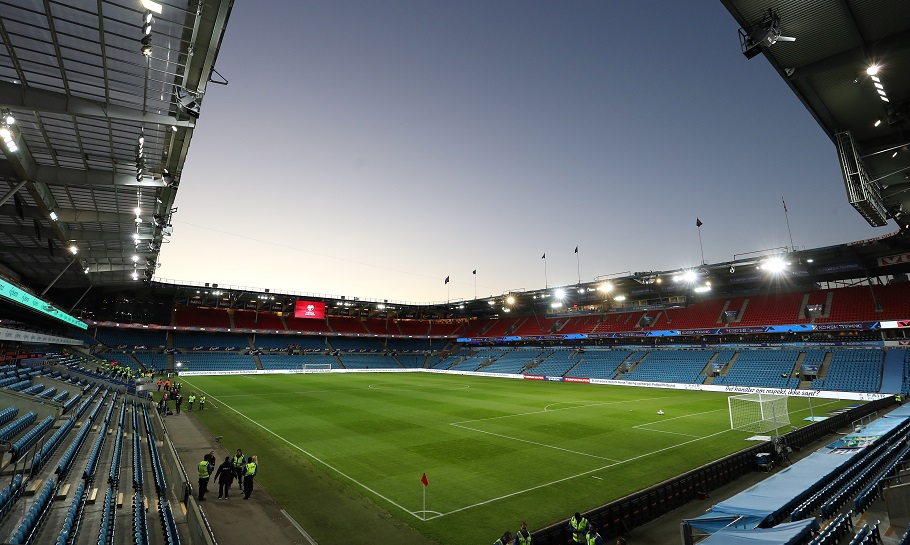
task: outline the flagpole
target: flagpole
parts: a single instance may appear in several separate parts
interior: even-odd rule
[[[794,251],[795,248],[793,242],[792,234],[789,221],[788,211],[783,196],[782,197],[782,201],[785,214],[786,221],[790,242],[790,251]]]
[[[699,239],[701,254],[701,262],[703,266],[705,263],[703,248],[702,238],[700,228],[701,230],[701,225],[697,226],[698,231]]]
[[[476,301],[477,297],[477,275],[476,268],[473,272],[474,280],[474,298]]]
[[[576,246],[575,252],[577,264],[578,280],[578,284],[581,284],[580,269],[580,258],[578,248],[578,246]]]
[[[542,258],[544,262],[545,270],[545,289],[548,288],[548,278],[547,269],[546,254],[544,253],[542,257]]]
[[[423,485],[425,486],[422,486],[423,490],[423,519],[425,522],[427,513],[426,508],[426,490],[427,486]]]

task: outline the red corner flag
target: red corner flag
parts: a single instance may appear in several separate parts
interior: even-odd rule
[[[428,486],[428,480],[426,474],[427,473],[423,473],[421,480],[422,484],[426,487]]]

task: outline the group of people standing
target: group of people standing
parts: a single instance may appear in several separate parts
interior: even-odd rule
[[[205,501],[209,481],[213,474],[219,486],[218,499],[229,500],[229,491],[235,479],[243,493],[245,501],[249,499],[253,489],[253,481],[258,472],[258,458],[254,456],[245,457],[241,449],[237,449],[235,456],[227,456],[222,464],[215,470],[215,458],[214,451],[209,452],[198,465],[199,479],[199,486],[198,501]]]
[[[570,545],[605,545],[605,542],[598,532],[597,525],[588,521],[587,518],[576,512],[568,522],[568,528],[571,535]],[[528,530],[526,522],[521,522],[521,528],[513,535],[511,531],[507,531],[492,545],[532,545],[532,536]],[[616,545],[627,545],[626,540],[622,537],[617,537],[616,541]]]

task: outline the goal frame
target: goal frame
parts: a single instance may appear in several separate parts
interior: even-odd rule
[[[790,425],[788,401],[789,396],[777,394],[757,393],[728,396],[728,408],[731,429],[755,433],[767,433],[772,431],[778,436],[780,427]],[[751,402],[756,410],[751,419],[741,417],[748,411],[736,410],[746,406]]]
[[[322,373],[331,372],[334,366],[330,363],[304,363],[301,368],[301,372],[306,373]]]

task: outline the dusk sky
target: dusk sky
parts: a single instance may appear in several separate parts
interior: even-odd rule
[[[172,240],[162,248],[159,278],[415,303],[474,298],[476,268],[477,296],[577,283],[576,245],[582,282],[622,271],[668,270],[701,263],[696,217],[701,218],[705,258],[709,263],[732,260],[734,254],[790,245],[781,200],[786,199],[795,246],[808,249],[890,233],[894,226],[872,229],[847,202],[834,145],[762,55],[748,62],[740,51],[736,23],[720,2],[620,1],[533,2],[523,1],[236,1],[215,67],[230,85],[209,84],[178,193]]]

